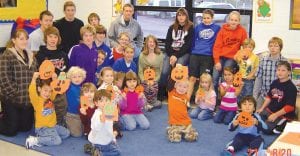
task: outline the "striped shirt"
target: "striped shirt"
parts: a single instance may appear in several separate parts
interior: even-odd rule
[[[235,91],[236,89],[231,85],[230,84],[230,88],[228,88],[224,96],[222,97],[221,102],[220,108],[226,111],[236,111],[238,109],[237,102],[237,96],[235,95]],[[220,85],[225,88],[226,87],[229,85],[225,82],[222,82]]]

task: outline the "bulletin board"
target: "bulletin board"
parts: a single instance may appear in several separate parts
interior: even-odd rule
[[[18,18],[19,17],[21,17],[25,19],[31,19],[38,18],[40,13],[41,12],[47,9],[47,0],[14,0],[15,4],[13,5],[8,6],[4,6],[0,7],[0,22],[11,22]]]

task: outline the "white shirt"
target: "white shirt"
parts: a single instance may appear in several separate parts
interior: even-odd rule
[[[44,41],[44,32],[40,29],[42,28],[39,28],[35,30],[29,35],[28,45],[28,49],[32,50],[30,51],[35,51],[35,52],[39,51],[40,46],[45,45],[46,45]]]

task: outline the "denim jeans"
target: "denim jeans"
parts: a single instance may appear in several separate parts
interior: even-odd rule
[[[239,96],[238,97],[238,101],[241,101],[243,97],[249,95],[253,95],[254,80],[249,80],[243,79],[244,85]]]
[[[222,77],[224,67],[229,67],[227,66],[234,67],[232,66],[236,63],[235,62],[234,60],[229,58],[221,57],[220,60],[220,62],[222,66],[222,70],[221,71],[217,71],[214,67],[213,70],[213,82],[215,91],[218,95],[218,89],[220,77]]]
[[[46,145],[49,146],[54,145],[58,145],[62,143],[62,139],[69,137],[70,133],[68,129],[62,126],[58,125],[54,126],[56,127],[48,128],[49,127],[36,128],[35,132],[36,132],[38,139],[38,143],[42,145]]]
[[[213,117],[215,123],[223,123],[227,125],[231,122],[236,114],[236,111],[228,111],[221,109],[219,109],[215,116],[214,115],[214,119]]]
[[[209,109],[202,109],[199,107],[195,107],[197,108],[192,109],[190,113],[190,117],[196,119],[200,120],[204,120],[211,119],[213,116],[213,111]]]
[[[121,116],[121,121],[123,125],[123,127],[127,130],[132,131],[130,130],[135,130],[137,126],[137,125],[142,129],[149,129],[150,125],[149,121],[148,120],[144,115],[145,114],[126,114]]]
[[[119,146],[113,141],[107,145],[103,145],[95,144],[95,147],[99,149],[99,150],[102,155],[103,156],[120,156],[121,154]]]

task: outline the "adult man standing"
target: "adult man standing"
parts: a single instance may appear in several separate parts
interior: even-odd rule
[[[50,11],[46,10],[41,12],[39,17],[40,23],[40,28],[37,29],[32,32],[29,36],[28,45],[28,49],[35,53],[39,51],[40,46],[41,46],[45,45],[44,38],[44,32],[45,30],[53,25],[53,15]]]
[[[81,38],[80,35],[80,28],[84,25],[82,21],[79,19],[75,17],[76,9],[74,2],[70,1],[66,1],[64,4],[64,11],[65,17],[62,18],[56,21],[55,21],[54,25],[60,32],[60,33],[62,40],[61,45],[64,52],[68,53],[72,46],[78,44]]]
[[[134,6],[128,3],[123,6],[123,14],[114,21],[112,23],[109,30],[108,34],[109,40],[110,38],[110,43],[112,47],[117,47],[118,43],[119,44],[117,40],[120,33],[124,32],[128,32],[130,36],[130,41],[134,47],[135,49],[135,51],[134,58],[137,59],[141,51],[143,44],[143,33],[141,27],[138,22],[134,19],[132,18],[134,11]]]

